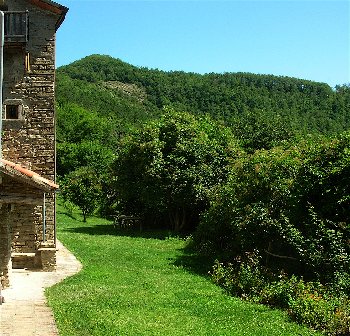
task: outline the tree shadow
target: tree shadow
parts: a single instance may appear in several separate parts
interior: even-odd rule
[[[72,233],[76,233],[92,235],[116,235],[115,231],[112,225],[107,225],[109,224],[104,225],[98,224],[100,225],[85,226],[70,228],[65,228],[62,230],[68,232]]]
[[[179,250],[182,253],[172,261],[174,266],[181,267],[190,273],[202,276],[208,277],[214,263],[214,258],[207,256],[199,254],[190,243],[189,245]]]
[[[123,237],[138,238],[151,239],[164,240],[173,237],[178,237],[183,238],[183,237],[168,230],[145,230],[143,231],[131,229],[124,229],[116,228],[111,224],[96,224],[98,225],[81,226],[72,228],[66,228],[62,230],[64,231],[74,233],[86,234],[91,235],[110,235]]]
[[[64,211],[60,210],[57,210],[57,214],[61,214],[66,216],[72,219],[77,220],[77,217],[73,215],[73,213],[68,210]]]

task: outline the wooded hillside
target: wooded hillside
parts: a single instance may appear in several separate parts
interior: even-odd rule
[[[57,70],[57,97],[59,105],[75,104],[87,110],[97,112],[99,116],[115,121],[119,131],[123,131],[129,125],[136,125],[160,115],[163,106],[170,106],[178,110],[200,115],[207,114],[231,127],[235,133],[249,144],[251,140],[247,133],[262,132],[267,134],[259,134],[261,147],[269,147],[271,140],[279,140],[295,134],[316,134],[331,135],[348,129],[350,125],[348,114],[350,107],[350,87],[343,85],[333,89],[326,84],[293,78],[268,75],[257,75],[248,73],[200,74],[180,72],[167,72],[137,67],[108,56],[92,55]],[[277,139],[270,139],[273,132]],[[264,144],[263,137],[267,137]]]

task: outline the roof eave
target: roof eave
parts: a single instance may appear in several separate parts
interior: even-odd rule
[[[0,172],[1,172],[9,176],[22,182],[30,185],[45,192],[51,193],[59,189],[59,186],[52,181],[44,178],[38,174],[28,170],[12,162],[0,158]]]
[[[68,8],[53,1],[49,0],[29,0],[31,3],[37,6],[42,9],[46,10],[59,15],[59,19],[57,20],[55,28],[58,29],[64,20],[67,13],[69,9]]]

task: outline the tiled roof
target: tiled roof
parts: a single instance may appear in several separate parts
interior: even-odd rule
[[[39,188],[49,189],[53,191],[59,188],[59,185],[56,184],[52,181],[43,177],[36,173],[27,169],[26,169],[19,165],[4,159],[0,159],[0,171],[6,174],[7,173],[12,176],[14,175],[18,177],[21,177],[33,183],[34,184]]]

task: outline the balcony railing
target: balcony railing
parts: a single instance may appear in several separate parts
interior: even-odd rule
[[[16,11],[12,12],[4,12],[5,16],[4,27],[5,43],[26,43],[28,40],[28,11],[22,12]]]

